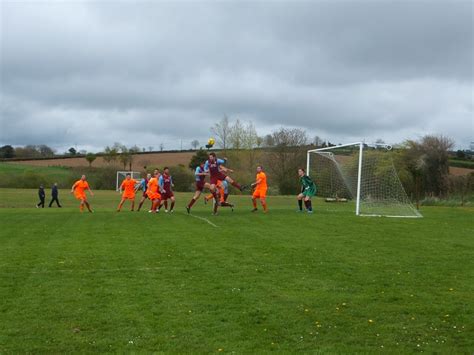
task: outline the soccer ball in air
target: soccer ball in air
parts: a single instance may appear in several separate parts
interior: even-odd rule
[[[215,143],[215,142],[214,138],[209,138],[208,143],[209,146],[213,146]]]

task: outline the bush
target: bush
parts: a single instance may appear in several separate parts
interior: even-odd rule
[[[194,176],[193,172],[189,169],[186,168],[182,165],[178,165],[180,166],[170,167],[170,173],[172,176],[174,185],[174,191],[183,192],[190,192],[194,191]]]
[[[191,159],[191,160],[188,166],[191,169],[195,170],[197,166],[201,165],[200,164],[200,163],[205,162],[208,158],[208,151],[204,151],[201,147],[196,153]]]

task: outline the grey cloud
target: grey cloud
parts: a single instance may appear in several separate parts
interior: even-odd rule
[[[301,126],[316,134],[341,142],[352,139],[381,137],[394,142],[425,133],[449,133],[464,147],[472,138],[472,105],[473,59],[472,2],[380,2],[346,1],[342,2],[208,2],[198,3],[128,2],[2,3],[1,80],[1,144],[49,143],[61,147],[72,144],[69,131],[82,130],[81,145],[99,148],[114,141],[158,147],[160,141],[170,148],[178,148],[180,140],[205,139],[212,124],[226,114],[233,118],[252,120],[261,134],[279,126]]]

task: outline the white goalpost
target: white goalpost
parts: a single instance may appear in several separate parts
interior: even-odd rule
[[[307,174],[312,177],[318,188],[318,195],[329,201],[342,201],[355,200],[355,213],[359,216],[377,216],[417,218],[422,216],[409,199],[402,185],[392,159],[391,146],[377,143],[369,144],[361,142],[347,144],[310,150],[307,153]]]
[[[128,171],[117,171],[116,174],[116,191],[119,191],[120,186],[122,182],[126,177],[127,174],[131,174],[131,177],[134,179],[138,180],[141,178],[141,174],[140,172]]]

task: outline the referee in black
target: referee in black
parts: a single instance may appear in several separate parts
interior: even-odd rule
[[[52,207],[53,202],[55,201],[58,207],[60,208],[62,207],[60,204],[58,197],[58,190],[57,183],[54,183],[54,184],[52,187],[51,193],[52,199],[50,203],[49,202],[49,207]]]

